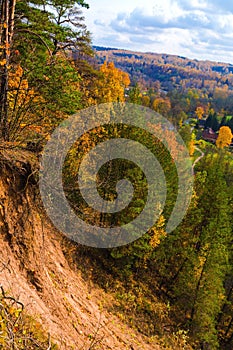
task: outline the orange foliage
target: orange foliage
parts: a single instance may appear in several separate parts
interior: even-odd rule
[[[158,98],[156,98],[153,102],[152,107],[154,110],[162,115],[167,116],[171,109],[171,104],[169,99],[167,98],[164,99],[160,97]]]
[[[164,130],[161,125],[157,124],[156,125],[149,123],[148,122],[148,126],[152,129],[153,129],[155,135],[157,135],[158,139],[163,141],[165,147],[169,149],[169,152],[174,160],[178,160],[184,150],[184,146],[177,141],[176,137],[176,133],[173,133],[175,132],[166,128],[165,130]]]

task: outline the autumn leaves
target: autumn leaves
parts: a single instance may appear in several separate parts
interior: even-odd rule
[[[219,133],[218,137],[216,141],[216,146],[219,148],[229,147],[229,146],[231,143],[233,136],[233,135],[230,128],[227,126],[222,126],[219,131]]]

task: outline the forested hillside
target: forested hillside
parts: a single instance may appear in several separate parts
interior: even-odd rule
[[[0,259],[0,346],[2,350],[15,349],[160,349],[231,350],[233,346],[233,273],[232,268],[233,174],[232,140],[233,136],[233,64],[199,61],[164,54],[142,53],[107,48],[93,47],[81,10],[89,8],[88,2],[81,0],[52,1],[0,0],[0,245],[2,252]],[[130,139],[140,144],[156,158],[164,175],[165,197],[158,191],[159,202],[153,209],[151,216],[159,213],[158,218],[139,239],[135,232],[134,239],[121,245],[98,247],[85,245],[57,230],[43,203],[40,184],[45,170],[46,159],[50,159],[49,168],[61,163],[60,154],[74,136],[67,133],[70,117],[77,112],[79,131],[86,122],[91,128],[79,137],[68,150],[62,166],[62,185],[66,198],[76,215],[91,226],[110,229],[127,225],[142,213],[152,187],[142,169],[130,159],[126,159],[126,150],[122,151],[122,157],[109,158],[100,168],[95,180],[97,189],[93,197],[98,195],[107,202],[114,202],[118,195],[118,186],[122,179],[132,183],[133,193],[130,203],[114,215],[106,211],[96,210],[83,198],[78,173],[84,158],[98,144],[113,139]],[[185,215],[171,232],[167,230],[167,225],[183,189],[180,177],[186,170],[187,166],[190,170],[193,186]],[[57,188],[58,173],[54,171],[51,182],[45,191],[51,207],[59,204],[62,198]],[[114,119],[116,111],[124,113],[135,106],[132,125]],[[46,148],[60,124],[63,128],[61,133],[55,135],[61,144],[46,158]],[[109,117],[109,123],[95,124],[101,112]],[[63,221],[64,227],[69,227],[69,218],[61,211],[56,215]],[[82,120],[82,110],[90,111],[90,118]],[[137,152],[133,145],[127,154],[133,155]],[[148,117],[151,112],[157,121],[151,123]],[[89,186],[90,175],[87,171],[85,180]],[[147,161],[147,153],[143,153],[143,161]],[[183,153],[188,155],[188,160],[182,158]],[[184,142],[179,142],[178,133]]]
[[[147,86],[154,86],[160,82],[162,89],[169,90],[176,88],[184,91],[185,89],[192,88],[202,89],[210,94],[217,87],[225,88],[225,90],[233,90],[233,65],[228,63],[194,60],[179,56],[165,54],[136,52],[95,46],[93,47],[96,52],[96,56],[99,62],[102,63],[106,60],[113,61],[117,67],[121,68],[129,73],[133,81],[141,82]]]
[[[183,123],[188,119],[192,118],[205,120],[209,117],[208,121],[205,127],[211,127],[214,131],[218,131],[221,126],[228,125],[233,131],[233,119],[231,118],[233,113],[233,68],[232,64],[206,61],[191,60],[187,58],[178,56],[153,53],[144,53],[115,49],[99,47],[94,47],[97,62],[100,66],[104,61],[114,62],[116,67],[128,73],[131,81],[131,87],[127,92],[130,96],[131,101],[150,107],[156,111],[167,117],[176,125]]]

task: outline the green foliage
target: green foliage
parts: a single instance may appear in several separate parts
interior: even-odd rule
[[[232,188],[229,192],[229,186],[226,179],[226,165],[229,165],[221,154],[210,152],[202,162],[202,171],[196,174],[195,185],[195,191],[191,205],[183,222],[177,229],[164,240],[157,250],[155,262],[161,266],[158,270],[162,287],[175,299],[174,308],[179,310],[180,315],[179,320],[186,318],[188,327],[192,332],[193,338],[199,342],[199,346],[208,346],[212,349],[219,349],[218,324],[218,317],[221,312],[226,295],[224,288],[226,276],[229,272],[229,260],[232,231],[232,213],[230,205],[232,198]]]
[[[215,132],[219,130],[219,123],[217,118],[217,114],[214,112],[215,113],[210,112],[208,118],[206,120],[205,124],[205,128],[211,128],[214,132],[215,130]]]
[[[140,96],[141,94],[140,89],[137,83],[130,89],[128,97],[128,102],[136,104],[141,104],[141,96]]]
[[[111,200],[117,197],[116,186],[118,180],[125,178],[134,184],[134,195],[131,205],[114,216],[91,211],[81,197],[77,182],[77,171],[83,157],[99,142],[112,138],[130,138],[141,143],[155,155],[162,167],[166,178],[167,197],[164,209],[155,225],[139,239],[126,246],[98,252],[98,261],[108,273],[106,286],[110,275],[116,284],[126,284],[117,289],[116,297],[122,318],[126,319],[125,310],[131,323],[151,337],[161,335],[162,327],[158,322],[168,321],[168,313],[176,342],[186,347],[187,333],[197,349],[233,348],[233,328],[232,303],[233,299],[232,256],[233,163],[232,156],[223,150],[217,151],[214,145],[209,146],[202,140],[200,146],[206,155],[195,167],[195,186],[191,204],[182,223],[168,236],[165,231],[165,225],[173,209],[178,190],[177,172],[168,151],[156,138],[137,128],[109,125],[92,131],[81,138],[68,153],[64,169],[64,186],[69,200],[74,209],[91,223],[108,227],[128,223],[142,211],[147,199],[148,185],[144,174],[135,164],[117,159],[110,162],[100,169],[97,180],[99,194],[105,199]],[[62,120],[79,109],[99,102],[124,101],[125,97],[124,89],[130,83],[128,75],[115,67],[113,63],[104,63],[98,71],[88,60],[86,54],[92,54],[89,34],[83,22],[80,7],[88,8],[88,4],[82,0],[51,1],[33,0],[17,0],[14,38],[9,65],[2,64],[9,77],[8,102],[8,128],[13,141],[18,133],[28,127],[40,132],[40,128],[50,131]],[[153,107],[157,111],[164,114],[178,127],[187,147],[192,142],[192,127],[196,122],[194,117],[201,105],[201,116],[207,117],[205,126],[218,132],[219,126],[229,126],[233,131],[232,102],[232,92],[221,88],[223,78],[219,77],[220,91],[211,74],[207,82],[199,75],[205,68],[196,62],[176,59],[180,68],[175,70],[170,57],[146,56],[144,64],[136,63],[136,69],[128,64],[121,64],[134,77],[140,78],[144,72],[149,78],[147,86],[142,79],[129,90],[128,101]],[[36,322],[26,315],[15,301],[1,296],[0,301],[0,344],[3,349],[10,349],[9,345],[13,340],[18,349],[49,348],[49,340]],[[140,56],[134,58],[118,51],[114,57],[128,57],[130,61],[141,60]],[[173,149],[177,146],[171,134],[167,134]],[[160,304],[156,296],[162,297],[166,303]],[[182,124],[189,116],[190,126]]]
[[[190,143],[192,139],[192,131],[190,125],[184,125],[179,131],[179,133],[184,141],[187,147],[189,147]]]
[[[114,257],[121,260],[124,266],[129,270],[135,263],[144,265],[150,258],[153,254],[155,248],[165,236],[164,228],[165,222],[169,217],[172,211],[176,198],[178,187],[177,175],[175,167],[170,154],[163,144],[157,139],[150,134],[139,128],[127,126],[122,127],[119,123],[119,125],[110,125],[100,129],[94,129],[74,146],[70,151],[66,159],[64,171],[65,188],[72,205],[76,209],[79,216],[84,214],[85,220],[100,225],[109,227],[129,223],[141,213],[146,204],[148,191],[152,191],[148,186],[145,175],[140,168],[131,162],[119,159],[111,161],[100,169],[97,180],[97,185],[98,191],[101,197],[109,200],[116,198],[116,185],[119,180],[128,179],[134,188],[133,198],[128,206],[117,214],[102,214],[89,208],[89,210],[86,202],[82,200],[75,174],[77,174],[80,163],[84,155],[96,144],[110,138],[128,138],[139,142],[148,148],[156,157],[160,163],[166,176],[167,196],[164,210],[161,209],[162,218],[141,238],[130,245],[114,249],[110,254]],[[86,216],[86,210],[88,213],[88,219]]]
[[[220,155],[211,160],[211,163],[208,169],[208,176],[206,180],[205,185],[200,201],[203,209],[202,230],[200,237],[199,254],[199,259],[202,265],[196,290],[193,308],[193,330],[200,340],[209,344],[213,349],[218,347],[217,328],[216,330],[218,316],[221,310],[225,296],[224,283],[229,267],[228,263],[229,259],[229,250],[232,232],[230,202],[227,186],[223,171],[223,162]]]
[[[80,85],[81,75],[73,62],[73,51],[78,51],[80,55],[87,54],[91,56],[90,37],[83,20],[80,8],[89,6],[84,0],[68,0],[64,2],[54,1],[32,1],[22,0],[15,3],[15,20],[12,29],[12,45],[11,50],[5,49],[8,59],[3,61],[3,69],[5,73],[1,75],[1,99],[2,103],[0,121],[3,130],[2,137],[9,141],[21,141],[31,137],[33,128],[35,137],[39,136],[42,140],[63,119],[68,115],[74,113],[83,106]],[[23,71],[16,80],[17,84],[12,82],[12,77],[17,70]],[[24,97],[20,99],[21,91],[24,91]]]
[[[83,23],[83,17],[81,16],[80,7],[89,8],[89,5],[82,0],[53,1],[31,1],[24,0],[20,1],[17,1],[16,8],[16,33],[26,33],[32,40],[36,40],[40,44],[44,41],[51,50],[52,55],[54,55],[61,50],[73,48],[90,51],[90,40],[89,33],[86,29],[86,27]]]

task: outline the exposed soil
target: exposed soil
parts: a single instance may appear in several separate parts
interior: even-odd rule
[[[148,342],[147,338],[125,324],[116,316],[107,311],[105,305],[111,303],[111,296],[107,294],[97,286],[84,280],[81,273],[81,269],[72,269],[65,257],[62,250],[62,236],[51,224],[43,212],[38,196],[38,189],[36,176],[37,158],[30,152],[8,150],[0,153],[0,248],[1,252],[0,261],[0,282],[4,289],[24,304],[27,312],[40,321],[45,331],[49,333],[54,341],[59,345],[59,349],[151,349],[155,350],[161,348],[154,342]]]

